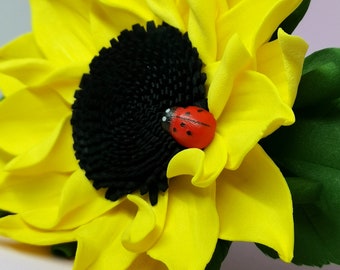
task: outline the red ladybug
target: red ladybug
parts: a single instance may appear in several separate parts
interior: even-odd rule
[[[166,109],[164,114],[162,118],[162,125],[164,129],[170,133],[177,143],[187,148],[197,148],[202,149],[206,147],[210,144],[214,137],[216,126],[216,121],[211,113],[204,109],[196,106],[189,106],[184,108],[182,107],[175,107]]]

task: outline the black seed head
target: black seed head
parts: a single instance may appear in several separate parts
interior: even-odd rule
[[[71,122],[73,127],[73,133],[75,154],[81,168],[85,170],[87,178],[91,180],[95,188],[107,188],[106,197],[111,200],[116,200],[125,195],[139,190],[142,194],[149,193],[151,204],[156,205],[159,191],[164,192],[168,186],[166,171],[168,163],[173,156],[182,149],[162,127],[161,119],[163,111],[167,108],[177,106],[184,107],[197,104],[206,104],[204,83],[206,78],[205,74],[201,73],[202,63],[198,56],[197,50],[193,48],[187,34],[182,34],[176,29],[166,24],[156,27],[154,23],[149,22],[146,29],[139,25],[134,25],[130,31],[126,30],[121,33],[117,40],[113,39],[109,48],[103,48],[90,64],[90,73],[83,76],[80,85],[80,89],[76,91]]]

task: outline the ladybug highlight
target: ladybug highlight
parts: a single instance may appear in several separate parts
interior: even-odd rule
[[[163,115],[161,120],[163,129],[169,132],[176,142],[183,146],[187,148],[196,148],[203,149],[207,147],[211,142],[213,140],[216,128],[216,121],[213,116],[210,112],[202,108],[195,106],[189,106],[184,108],[182,107],[174,107],[166,109]]]

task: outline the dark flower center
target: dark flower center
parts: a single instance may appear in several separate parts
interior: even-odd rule
[[[157,203],[159,192],[168,190],[168,180],[166,176],[167,165],[171,158],[182,149],[162,127],[161,120],[164,110],[170,107],[196,105],[207,109],[206,95],[204,85],[207,76],[201,72],[202,62],[199,58],[197,50],[193,48],[187,34],[183,34],[178,30],[166,24],[156,27],[153,22],[149,22],[146,29],[139,25],[134,25],[131,31],[124,30],[117,39],[111,40],[111,47],[102,49],[90,64],[90,74],[84,74],[80,84],[80,89],[75,92],[75,101],[72,107],[73,113],[71,121],[73,128],[73,133],[75,154],[80,166],[85,172],[88,179],[92,181],[95,188],[107,188],[106,198],[114,201],[129,193],[139,190],[141,194],[149,193],[149,198],[152,205]]]

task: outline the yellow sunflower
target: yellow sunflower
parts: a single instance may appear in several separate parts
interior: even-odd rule
[[[282,126],[294,123],[294,115],[291,108],[295,98],[306,47],[305,41],[278,30],[278,40],[267,42],[280,23],[300,4],[301,0],[219,0],[215,1],[135,0],[77,0],[73,1],[31,0],[33,32],[20,37],[0,50],[0,87],[5,97],[0,104],[0,208],[13,214],[0,219],[0,234],[31,245],[48,245],[78,241],[74,269],[123,269],[204,269],[211,258],[218,239],[258,242],[275,249],[284,261],[290,261],[293,253],[293,224],[290,192],[279,170],[258,144],[259,140]],[[172,137],[167,133],[145,137],[143,132],[136,133],[135,123],[147,133],[160,125],[153,117],[138,118],[145,110],[145,99],[149,106],[147,111],[178,102],[186,105],[191,103],[181,98],[189,93],[176,92],[187,82],[186,88],[194,97],[194,103],[207,99],[206,106],[217,122],[213,140],[205,149],[176,147],[171,150]],[[108,88],[121,89],[121,86],[143,89],[147,92],[118,93],[112,101]],[[138,155],[147,151],[143,147],[145,142],[154,149],[147,156],[149,163]],[[163,135],[168,137],[160,146],[158,141]],[[120,169],[129,176],[120,178]],[[163,69],[161,74],[151,69]],[[162,99],[153,99],[161,94]],[[155,117],[162,113],[156,110]]]

